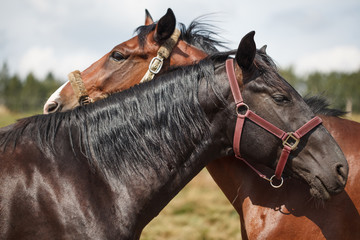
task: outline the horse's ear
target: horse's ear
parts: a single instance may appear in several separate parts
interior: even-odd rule
[[[146,27],[148,25],[150,25],[154,23],[153,19],[151,15],[147,9],[145,9],[145,23]]]
[[[260,52],[264,54],[268,54],[266,53],[267,45],[265,45],[259,49]]]
[[[158,22],[155,29],[154,40],[159,43],[160,42],[162,42],[168,39],[173,33],[175,29],[176,23],[176,19],[174,14],[172,10],[169,8],[167,11],[167,12]]]
[[[252,31],[245,35],[240,42],[235,58],[237,62],[237,63],[244,71],[249,70],[253,63],[255,57],[256,51],[256,45],[254,39],[255,31]]]

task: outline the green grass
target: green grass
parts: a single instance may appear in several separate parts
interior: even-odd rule
[[[13,113],[0,109],[0,127],[3,127],[11,124],[16,122],[16,120],[26,117],[31,116],[36,114],[40,114],[41,112],[22,113]]]
[[[214,240],[241,239],[240,232],[240,223],[238,215],[206,170],[203,170],[164,208],[162,212],[147,225],[142,234],[141,240],[164,240],[168,239],[177,240],[181,240],[185,239],[190,240]]]
[[[350,119],[354,121],[360,122],[360,114],[350,114],[352,115],[345,117],[348,119]]]

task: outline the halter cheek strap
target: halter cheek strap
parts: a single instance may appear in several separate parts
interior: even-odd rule
[[[282,174],[288,158],[292,150],[296,149],[301,137],[302,137],[317,126],[323,121],[320,118],[316,116],[294,132],[286,132],[280,129],[266,120],[259,116],[249,109],[249,107],[244,103],[234,71],[233,59],[228,59],[226,62],[226,70],[233,96],[236,104],[237,116],[233,142],[233,147],[235,156],[243,161],[261,177],[269,181],[272,186],[276,188],[280,187],[283,182]],[[282,140],[283,148],[274,175],[270,179],[256,169],[247,161],[241,157],[240,150],[240,145],[243,126],[244,126],[245,118],[247,118],[256,124]],[[281,181],[279,185],[274,185],[273,181],[274,177]]]
[[[155,75],[159,73],[163,65],[163,61],[169,57],[172,51],[172,50],[178,41],[179,38],[181,33],[179,29],[176,28],[170,38],[166,40],[164,44],[160,47],[157,53],[157,56],[152,59],[149,65],[148,71],[145,74],[140,82],[141,83],[145,82],[150,81],[155,77]]]

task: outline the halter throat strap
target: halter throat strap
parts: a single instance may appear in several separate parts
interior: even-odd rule
[[[269,181],[272,186],[276,188],[282,186],[283,180],[281,176],[291,151],[296,149],[301,137],[302,137],[317,126],[322,123],[322,120],[317,116],[313,118],[297,130],[294,132],[286,132],[280,129],[266,120],[259,116],[249,109],[249,107],[244,103],[235,74],[233,59],[228,59],[226,62],[226,70],[232,92],[236,105],[237,117],[233,142],[233,147],[235,156],[243,161],[261,177]],[[282,140],[283,145],[283,149],[276,167],[275,174],[270,179],[256,169],[247,161],[241,157],[240,150],[240,144],[242,132],[245,120],[247,118],[256,124]],[[279,185],[274,185],[273,182],[274,177],[281,181]]]

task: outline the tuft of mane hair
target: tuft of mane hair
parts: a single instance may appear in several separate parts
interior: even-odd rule
[[[305,101],[309,106],[315,114],[317,114],[329,116],[340,117],[341,117],[348,113],[347,112],[337,109],[333,109],[329,107],[331,105],[330,104],[326,98],[322,96],[317,95],[315,96],[305,96],[304,99]]]
[[[198,17],[191,22],[187,27],[182,23],[178,23],[181,34],[180,39],[194,46],[203,51],[209,54],[213,54],[219,52],[218,48],[229,49],[225,46],[228,44],[226,40],[221,40],[220,34],[219,34],[222,30],[214,25],[207,23],[212,21],[208,18],[214,14],[207,14]]]
[[[208,22],[208,18],[211,14],[203,15],[193,20],[187,28],[182,22],[178,24],[181,34],[180,39],[191,45],[192,45],[205,52],[211,54],[219,52],[218,47],[222,48],[227,49],[226,44],[228,43],[224,40],[220,40],[221,37],[219,35],[220,29],[214,25],[204,22]],[[157,21],[155,23],[148,25],[139,26],[134,32],[138,35],[139,43],[140,47],[144,47],[146,40],[147,35],[152,31],[154,31],[156,26]]]

